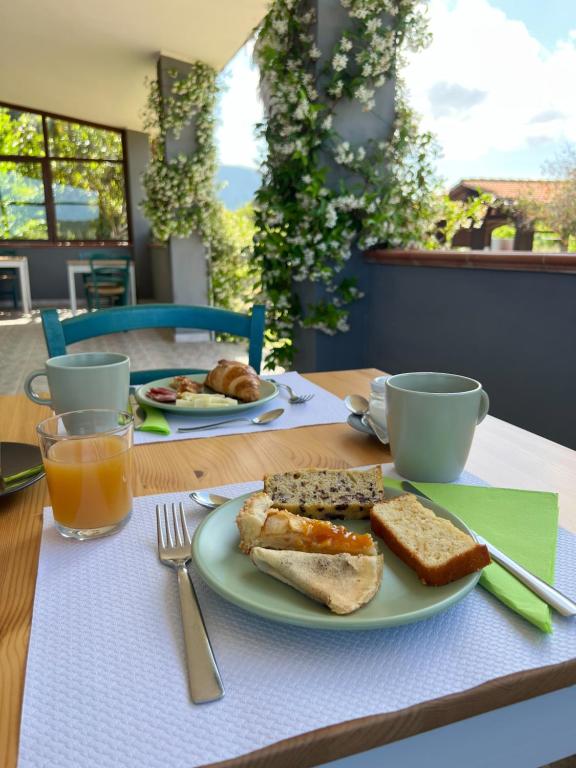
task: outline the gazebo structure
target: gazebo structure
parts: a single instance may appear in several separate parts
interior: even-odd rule
[[[533,247],[535,221],[526,215],[526,204],[538,207],[550,203],[557,185],[562,182],[547,180],[495,179],[463,179],[448,192],[451,200],[463,202],[484,193],[494,196],[493,204],[488,208],[481,227],[458,231],[453,241],[453,247],[467,247],[473,250],[482,250],[491,246],[492,231],[505,224],[514,225],[515,231],[513,249],[519,251],[531,251]]]

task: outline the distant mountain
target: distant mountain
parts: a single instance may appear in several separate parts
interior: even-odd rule
[[[229,210],[235,210],[243,206],[253,200],[255,192],[259,188],[261,181],[261,176],[259,172],[252,168],[237,166],[229,166],[225,165],[219,167],[217,174],[217,180],[219,184],[225,183],[224,189],[219,190],[218,194],[221,201]]]

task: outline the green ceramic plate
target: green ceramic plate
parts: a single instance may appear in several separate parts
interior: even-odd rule
[[[212,589],[228,600],[246,610],[267,618],[286,623],[308,627],[333,630],[364,630],[395,626],[428,618],[448,608],[468,594],[480,577],[480,571],[442,587],[425,587],[418,579],[415,573],[403,563],[378,539],[379,545],[384,555],[384,574],[381,588],[372,601],[354,613],[344,616],[333,614],[324,606],[312,600],[290,587],[257,570],[248,557],[238,550],[239,537],[235,519],[246,495],[232,500],[209,514],[197,529],[193,543],[194,559],[201,575]],[[432,502],[424,501],[425,505],[432,509],[439,515],[450,520],[459,528],[469,533],[467,527],[451,513]],[[368,521],[344,521],[347,527],[358,532],[367,532],[370,526]],[[391,497],[402,493],[388,488],[385,493]]]
[[[278,395],[278,386],[269,381],[260,379],[260,399],[249,403],[240,403],[234,406],[216,408],[199,408],[179,406],[168,403],[160,403],[146,396],[147,391],[154,387],[169,387],[174,377],[170,377],[157,380],[140,386],[135,393],[135,397],[140,404],[171,412],[198,417],[229,414],[233,414],[255,408],[269,401]],[[191,380],[203,383],[207,374],[187,374]]]

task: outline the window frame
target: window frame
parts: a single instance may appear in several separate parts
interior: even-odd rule
[[[0,162],[39,162],[42,172],[48,239],[0,239],[0,248],[22,245],[37,247],[60,247],[64,246],[79,247],[85,246],[114,247],[130,247],[133,243],[128,176],[126,130],[110,126],[31,108],[0,101],[0,107],[37,115],[41,118],[44,147],[44,155],[8,155],[0,154]],[[127,232],[128,236],[126,240],[74,240],[58,238],[57,233],[56,207],[53,194],[51,161],[110,163],[122,166],[124,185],[124,195],[126,207]],[[117,133],[121,136],[122,160],[117,160],[98,158],[49,156],[48,118],[84,125]]]

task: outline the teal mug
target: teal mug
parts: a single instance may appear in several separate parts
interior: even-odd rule
[[[391,376],[386,382],[387,420],[391,452],[397,472],[410,480],[426,482],[450,482],[458,478],[466,463],[472,442],[476,425],[484,419],[489,410],[489,398],[479,382],[468,377],[452,374],[428,372],[415,372]]]
[[[35,403],[52,407],[56,414],[87,409],[126,410],[129,396],[130,362],[126,355],[114,353],[98,353],[70,354],[51,358],[47,360],[45,369],[34,371],[27,376],[24,386],[25,394]],[[47,376],[50,394],[49,398],[40,397],[32,388],[32,381],[39,376]]]

